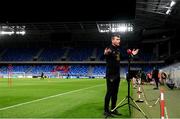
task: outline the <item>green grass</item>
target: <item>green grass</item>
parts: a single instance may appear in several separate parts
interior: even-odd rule
[[[104,98],[106,89],[105,80],[103,79],[52,79],[48,80],[30,79],[13,79],[12,87],[9,87],[8,84],[7,79],[0,79],[0,118],[104,118],[103,114]],[[119,103],[127,94],[127,82],[124,80],[122,80],[120,85],[118,99]],[[123,108],[118,109],[123,115],[118,117],[122,118],[126,117],[126,118],[130,117],[128,111],[128,106],[121,107]],[[2,110],[4,107],[14,106],[10,108]],[[46,98],[50,96],[54,96],[55,97]],[[36,100],[42,98],[42,100]],[[21,104],[15,107],[17,104]]]
[[[103,114],[104,98],[106,90],[106,85],[104,79],[53,79],[48,80],[32,79],[13,79],[12,87],[9,87],[7,79],[0,79],[0,118],[104,118]],[[180,118],[179,108],[180,110],[180,105],[179,101],[180,97],[180,90],[177,89],[171,90],[166,87],[162,87],[165,89],[165,104],[167,108],[169,118]],[[147,107],[146,103],[137,103],[143,110],[147,114],[148,118],[160,118],[160,107],[158,102],[156,106],[151,108]],[[145,92],[150,104],[153,104],[159,95],[160,94],[159,90],[153,90],[154,86],[150,85],[144,85]],[[133,108],[132,112],[132,116],[129,115],[128,106],[127,105],[117,109],[124,115],[116,117],[123,118],[131,118],[129,117],[138,118],[142,118],[144,117],[140,112]],[[118,96],[118,103],[127,96],[127,84],[126,80],[121,80]],[[134,100],[137,100],[137,90],[133,89],[133,91],[131,91],[131,95],[133,95]]]

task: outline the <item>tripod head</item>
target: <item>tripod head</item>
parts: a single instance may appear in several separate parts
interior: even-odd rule
[[[127,49],[128,59],[128,72],[126,77],[129,85],[130,80],[132,75],[131,74],[130,68],[130,64],[136,54],[138,53],[139,49],[135,49],[131,50],[132,49]]]
[[[134,57],[137,53],[138,55],[139,49],[135,49],[131,50],[132,49],[127,49],[127,53],[129,57],[129,58],[133,58],[133,55]]]

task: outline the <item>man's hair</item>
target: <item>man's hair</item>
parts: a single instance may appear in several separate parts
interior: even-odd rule
[[[119,34],[112,34],[111,39],[113,39],[115,37],[121,38]]]

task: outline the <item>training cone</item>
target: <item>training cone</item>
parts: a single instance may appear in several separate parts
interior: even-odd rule
[[[135,101],[138,102],[143,103],[144,102],[141,98],[140,92],[141,93],[142,93],[140,89],[140,84],[138,87],[138,93],[137,91],[138,95],[138,100]]]
[[[164,119],[165,117],[165,106],[164,95],[164,91],[162,89],[160,93],[161,100],[160,101],[161,115],[161,119]]]

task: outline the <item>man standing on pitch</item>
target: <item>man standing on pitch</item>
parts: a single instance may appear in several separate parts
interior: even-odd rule
[[[154,67],[152,74],[152,78],[155,80],[156,86],[154,89],[159,89],[158,82],[159,84],[159,71],[157,67]]]
[[[119,87],[120,79],[120,53],[119,49],[120,43],[121,42],[120,35],[119,35],[116,34],[111,37],[111,45],[104,50],[104,54],[106,58],[106,81],[107,89],[105,97],[104,110],[104,115],[107,117],[113,117],[112,113],[113,114],[118,115],[122,115],[116,110],[112,112],[110,111],[109,107],[110,99],[111,101],[111,109],[114,109],[116,107],[117,97]],[[132,54],[132,55],[136,55],[138,52],[138,48],[137,50],[133,49]]]

